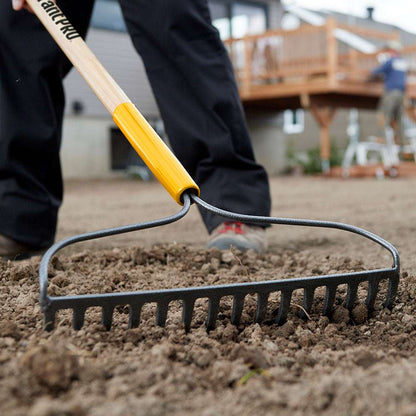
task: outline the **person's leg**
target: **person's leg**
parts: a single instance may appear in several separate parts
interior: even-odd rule
[[[377,112],[377,135],[382,138],[385,138],[385,131],[387,126],[390,126],[391,120],[391,113],[390,104],[391,100],[389,94],[385,92],[381,98],[378,105]]]
[[[212,27],[206,0],[152,0],[120,0],[127,25],[134,44],[142,58],[163,119],[173,151],[200,187],[202,198],[213,205],[233,211],[247,214],[270,215],[270,198],[267,174],[263,168],[255,162],[243,111],[229,58],[216,30]],[[203,220],[209,232],[225,220],[202,210]]]
[[[396,143],[401,146],[404,146],[406,143],[403,125],[404,100],[404,95],[401,91],[397,91],[395,95],[394,112],[394,116],[396,136]]]
[[[55,234],[58,210],[62,199],[62,185],[59,153],[64,103],[64,95],[61,80],[71,67],[58,47],[38,20],[36,16],[26,11],[14,12],[9,1],[1,1],[0,6],[0,234],[33,248],[45,248],[53,242]],[[82,34],[86,33],[94,0],[63,0],[58,3],[69,19]]]

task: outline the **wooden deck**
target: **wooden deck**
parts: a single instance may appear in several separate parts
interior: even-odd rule
[[[244,107],[248,109],[253,108],[281,110],[303,108],[311,110],[320,126],[321,132],[321,160],[329,160],[329,126],[337,108],[375,109],[383,90],[382,82],[369,82],[368,78],[372,69],[378,66],[377,53],[365,54],[358,51],[337,40],[335,33],[337,29],[346,30],[369,41],[376,41],[380,44],[390,39],[397,39],[397,33],[388,34],[339,24],[331,17],[324,26],[303,25],[299,29],[288,31],[279,30],[237,39],[229,39],[225,43],[233,63],[241,97]],[[416,67],[416,45],[403,48],[402,54],[412,67]],[[416,76],[411,72],[408,77],[408,88],[407,93],[409,101],[416,100]],[[409,114],[416,116],[416,112],[409,110]]]
[[[296,108],[310,105],[312,99],[317,98],[319,102],[323,100],[338,107],[350,107],[352,102],[356,108],[376,108],[377,99],[381,96],[383,86],[380,82],[367,82],[370,73],[378,64],[377,58],[378,52],[370,54],[361,53],[337,40],[334,33],[338,29],[346,30],[355,35],[365,36],[366,40],[382,42],[398,38],[396,33],[387,34],[339,24],[334,19],[328,19],[327,24],[323,26],[302,25],[299,29],[288,31],[279,30],[237,39],[230,39],[225,42],[234,66],[242,100],[245,105],[262,104],[281,109]],[[413,67],[416,62],[416,45],[403,48],[403,56]],[[411,98],[416,98],[416,76],[412,73],[409,78],[408,93]]]

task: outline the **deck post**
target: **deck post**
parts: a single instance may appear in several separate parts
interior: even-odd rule
[[[320,149],[322,172],[327,173],[330,168],[330,126],[336,111],[336,108],[328,105],[324,106],[320,106],[312,103],[310,108],[312,113],[317,121],[320,128]]]
[[[241,88],[241,92],[244,94],[249,94],[251,88],[252,76],[252,59],[253,51],[252,42],[246,38],[243,40],[244,44],[244,51],[245,63],[244,67],[243,78]]]
[[[328,82],[331,87],[335,87],[336,83],[336,77],[338,60],[337,45],[337,40],[335,36],[336,22],[335,18],[328,18],[326,23],[327,33],[327,70]]]
[[[358,54],[356,49],[352,48],[349,51],[349,64],[350,78],[357,80],[359,76],[357,64],[358,64]]]

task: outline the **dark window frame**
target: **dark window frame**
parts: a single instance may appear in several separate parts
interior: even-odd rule
[[[229,32],[233,37],[232,28],[232,19],[234,8],[237,4],[241,5],[245,5],[258,7],[263,9],[265,14],[266,30],[270,30],[270,20],[269,5],[264,2],[259,2],[251,0],[208,0],[208,3],[214,3],[226,6],[227,13],[227,17],[229,21]]]

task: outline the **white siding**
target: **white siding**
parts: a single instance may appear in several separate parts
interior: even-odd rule
[[[157,107],[155,100],[148,81],[142,61],[135,50],[128,35],[124,33],[95,29],[91,29],[87,39],[87,43],[100,61],[133,102],[146,117],[157,117],[159,113]],[[107,117],[107,112],[104,107],[95,96],[89,87],[76,70],[72,70],[65,80],[64,84],[66,92],[66,113],[71,115],[72,109],[71,104],[75,101],[79,101],[83,103],[84,107],[84,111],[83,115],[95,117]]]

